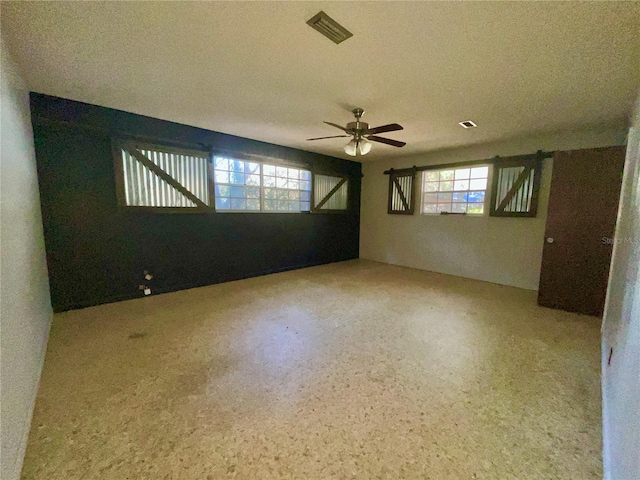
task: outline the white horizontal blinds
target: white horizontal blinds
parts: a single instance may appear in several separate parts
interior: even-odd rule
[[[401,199],[400,192],[397,185],[393,181],[392,186],[392,210],[395,211],[404,211],[404,204],[403,204]]]
[[[156,207],[197,207],[194,203],[180,192],[142,164],[132,155],[128,151],[123,149],[122,152],[125,194],[126,206],[133,206]]]
[[[411,193],[412,187],[412,178],[408,176],[401,176],[403,177],[399,177],[398,181],[402,190],[404,196],[406,201],[409,203],[411,198],[412,192]],[[410,210],[410,205],[409,208]]]
[[[340,177],[334,177],[316,174],[314,177],[314,206],[317,206],[331,191],[331,190],[337,186],[341,179]]]
[[[431,170],[425,171],[423,175],[422,202],[422,214],[454,213],[475,214],[483,214],[489,170],[488,166],[479,166],[453,169]]]
[[[310,210],[311,180],[311,172],[303,169],[252,162],[221,156],[214,156],[215,200],[217,211],[280,211],[297,212]]]
[[[317,209],[318,206],[344,178],[333,176],[314,174],[314,205]],[[348,183],[346,180],[326,201],[323,205],[320,206],[320,210],[346,210],[348,203]]]
[[[192,155],[155,150],[151,150],[141,149],[140,151],[150,160],[177,181],[185,188],[205,204],[209,206],[209,198],[207,168],[207,155],[203,153],[202,156]]]
[[[196,208],[196,204],[155,172],[145,165],[130,151],[136,148],[132,146],[121,149],[123,168],[123,178],[126,206],[160,207],[175,207]],[[207,161],[206,155],[201,156],[175,153],[160,150],[142,149],[135,149],[141,154],[181,185],[189,192],[207,205],[209,204]]]
[[[413,200],[412,202],[414,174],[406,175],[400,175],[390,174],[391,193],[389,213],[404,213],[413,214]]]
[[[534,189],[533,190],[535,169],[528,166],[515,166],[498,168],[497,190],[495,204],[494,208],[497,210],[512,189],[517,187],[511,198],[501,211],[512,213],[525,213],[530,212]],[[519,186],[516,183],[522,174],[526,175]]]

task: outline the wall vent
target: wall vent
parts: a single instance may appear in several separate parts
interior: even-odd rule
[[[465,121],[459,122],[459,126],[460,125],[464,128],[468,129],[469,128],[477,127],[477,126],[473,121],[467,120],[469,121]]]
[[[310,26],[335,43],[338,44],[353,36],[353,34],[339,24],[322,11],[321,11],[305,23]]]

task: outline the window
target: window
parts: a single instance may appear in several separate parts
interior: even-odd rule
[[[118,141],[114,143],[115,163],[117,175],[119,205],[130,207],[142,207],[164,209],[208,209],[210,202],[210,194],[208,170],[208,154],[205,152],[146,145],[127,141]]]
[[[348,177],[314,174],[314,211],[346,211],[348,208]]]
[[[456,168],[434,170],[427,170],[423,171],[422,200],[422,214],[459,214],[482,215],[484,211],[486,189],[489,170],[488,166]]]
[[[274,165],[242,160],[217,155],[213,157],[215,185],[215,205],[217,211],[288,211],[297,212],[310,210],[311,188],[311,172],[303,169]]]
[[[320,174],[316,175],[306,169],[281,164],[242,159],[222,154],[213,155],[209,152],[140,143],[136,141],[124,139],[114,139],[113,147],[118,204],[127,209],[172,213],[197,212],[226,212],[335,212],[346,212],[348,208],[348,176]]]

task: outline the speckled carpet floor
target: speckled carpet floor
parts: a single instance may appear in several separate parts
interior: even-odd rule
[[[595,479],[602,478],[599,319],[537,307],[535,292],[361,260],[322,266],[69,312],[55,316],[23,471],[24,479],[349,479]]]

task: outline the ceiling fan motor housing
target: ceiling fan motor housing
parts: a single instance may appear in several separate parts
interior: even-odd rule
[[[369,127],[368,123],[364,122],[355,122],[351,122],[346,125],[346,129],[349,131],[353,131],[355,133],[367,131]]]

